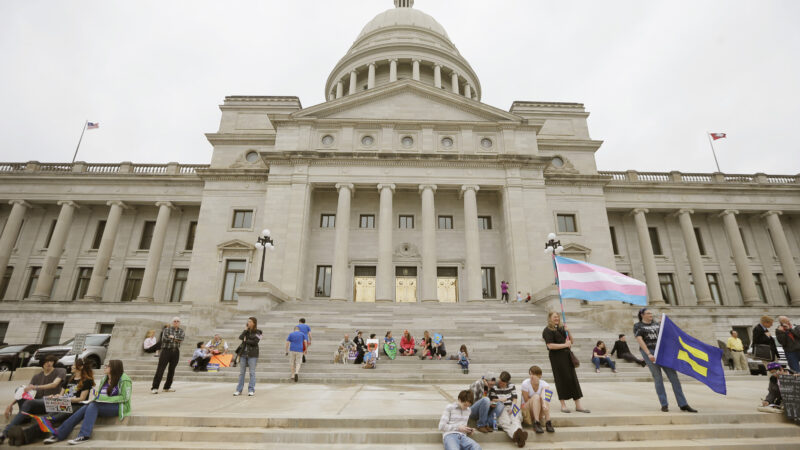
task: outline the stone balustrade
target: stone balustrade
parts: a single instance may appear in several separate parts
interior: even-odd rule
[[[681,183],[706,184],[716,184],[720,183],[731,184],[800,184],[800,174],[794,175],[770,175],[761,173],[749,174],[699,173],[684,173],[676,171],[668,172],[642,172],[630,170],[628,171],[598,171],[599,175],[610,176],[613,183],[617,182],[630,183],[666,183],[670,184]]]
[[[76,174],[80,173],[102,175],[120,174],[129,175],[165,175],[169,176],[182,175],[195,175],[197,170],[208,168],[208,164],[181,164],[174,162],[163,164],[135,164],[130,162],[112,163],[88,163],[84,162],[66,163],[41,163],[36,160],[22,163],[0,162],[0,174],[7,173],[45,173],[49,175],[58,174]]]

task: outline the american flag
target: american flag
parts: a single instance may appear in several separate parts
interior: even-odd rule
[[[87,122],[87,129],[95,129],[99,128],[99,122]]]

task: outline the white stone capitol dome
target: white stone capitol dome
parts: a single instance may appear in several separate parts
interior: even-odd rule
[[[336,65],[327,80],[325,94],[328,101],[403,79],[413,79],[480,101],[481,92],[480,83],[476,74],[451,41],[443,26],[428,14],[413,8],[414,0],[394,0],[395,7],[379,14],[366,24],[346,54]]]

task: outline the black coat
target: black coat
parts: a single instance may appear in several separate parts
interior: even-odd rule
[[[259,329],[252,331],[245,329],[238,338],[243,341],[242,343],[242,351],[240,355],[241,357],[254,358],[258,358],[259,354],[259,343],[263,334],[261,330]]]
[[[773,360],[778,357],[777,347],[775,341],[772,337],[767,335],[763,326],[760,323],[753,327],[752,338],[752,347],[754,350],[756,345],[769,345],[772,352]]]

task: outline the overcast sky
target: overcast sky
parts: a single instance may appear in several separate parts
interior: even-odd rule
[[[438,20],[481,79],[484,102],[507,111],[514,100],[582,102],[590,113],[589,125],[592,138],[605,141],[596,156],[600,170],[620,170],[710,172],[715,168],[705,131],[726,132],[729,138],[715,142],[722,172],[792,174],[800,172],[797,131],[800,126],[800,1],[696,1],[640,1],[417,0],[415,6]],[[161,162],[208,163],[212,150],[203,133],[217,131],[220,116],[219,105],[226,95],[296,95],[305,108],[322,102],[325,79],[368,20],[393,5],[391,0],[129,1],[72,1],[8,0],[0,2],[0,117],[1,161],[71,161],[84,119],[100,122],[100,129],[87,131],[78,159],[93,162]]]

